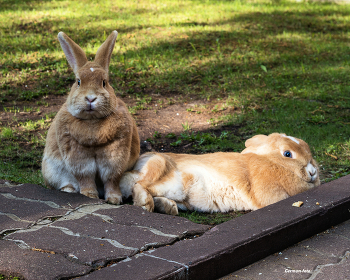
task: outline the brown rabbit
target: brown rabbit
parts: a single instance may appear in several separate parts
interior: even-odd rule
[[[78,192],[92,198],[97,198],[104,193],[105,200],[114,204],[119,204],[122,200],[119,184],[122,174],[133,167],[139,155],[140,149],[140,143],[136,125],[125,104],[117,97],[109,83],[108,73],[110,60],[118,33],[114,30],[97,51],[94,61],[88,61],[84,52],[78,45],[63,32],[58,33],[59,42],[76,77],[76,81],[72,87],[67,100],[57,114],[48,132],[42,164],[42,172],[45,182],[48,187],[67,192]]]
[[[318,166],[311,154],[309,147],[303,140],[277,133],[267,135],[258,135],[246,141],[246,149],[239,153],[217,153],[198,155],[162,153],[148,153],[140,156],[132,172],[125,173],[120,184],[123,197],[133,196],[134,204],[140,206],[149,211],[156,210],[163,213],[178,214],[178,208],[192,210],[208,212],[225,212],[233,210],[255,210],[320,185]]]

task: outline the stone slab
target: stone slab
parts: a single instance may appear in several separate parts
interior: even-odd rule
[[[338,235],[331,232],[335,231],[331,229],[316,235],[311,238],[299,243],[298,244],[283,251],[269,256],[264,259],[246,267],[220,279],[220,280],[243,279],[259,280],[268,279],[284,279],[288,280],[295,279],[346,279],[345,275],[350,275],[349,270],[349,261],[350,251],[344,249],[348,247],[349,243]],[[339,226],[341,228],[348,223],[347,221]],[[342,256],[339,252],[343,252]]]
[[[333,257],[340,258],[344,255],[346,251],[350,251],[350,240],[342,236],[336,234],[330,233],[329,231],[318,234],[311,239],[301,242],[300,245],[301,246],[308,248],[328,257]]]
[[[66,277],[73,277],[86,274],[90,272],[91,268],[87,266],[77,264],[68,260],[61,255],[29,250],[20,248],[13,242],[4,240],[0,240],[0,274],[7,275],[20,276],[27,280],[35,280],[60,279]]]
[[[115,240],[116,241],[124,246],[134,248],[141,251],[153,246],[159,246],[173,243],[177,239],[177,235],[171,234],[165,234],[160,231],[152,232],[152,228],[132,226],[127,226],[114,223],[110,223],[106,222],[99,217],[87,215],[77,220],[59,220],[53,223],[52,226],[66,228],[75,233],[77,233],[81,236],[85,236],[94,238]]]
[[[340,279],[345,280],[349,280],[350,278],[350,268],[349,251],[347,255],[348,256],[345,256],[343,260],[338,263],[334,264],[328,264],[321,266],[318,267],[316,272],[312,275],[314,279],[321,280]]]
[[[26,228],[33,223],[31,222],[33,221],[24,221],[22,220],[18,217],[14,215],[7,213],[0,212],[0,235],[5,235],[6,233],[4,232],[10,232],[14,230]]]
[[[144,211],[142,208],[130,205],[116,206],[104,203],[100,200],[90,199],[78,194],[70,194],[44,189],[39,186],[26,184],[17,186],[0,186],[0,208],[11,213],[0,214],[0,219],[6,221],[2,225],[7,233],[2,236],[5,240],[15,242],[28,250],[33,249],[42,252],[51,252],[75,263],[88,266],[92,269],[106,265],[111,262],[117,262],[142,251],[156,247],[169,245],[191,234],[198,235],[208,230],[209,226],[195,224],[183,218]],[[46,217],[54,217],[51,219],[42,219]],[[34,265],[30,261],[29,266]]]
[[[144,254],[140,254],[136,256],[125,260],[102,269],[101,270],[97,270],[87,275],[77,278],[82,280],[89,279],[96,279],[113,280],[117,279],[130,280],[142,279],[143,280],[160,279],[164,280],[169,279],[186,279],[187,272],[187,268],[180,264],[170,261],[163,259],[151,257]]]
[[[192,222],[182,217],[166,215],[157,213],[151,213],[144,210],[140,207],[138,207],[131,205],[124,205],[118,209],[105,209],[94,212],[97,213],[109,216],[113,221],[114,223],[127,226],[152,228],[160,231],[166,234],[174,234],[180,236],[191,236],[201,234],[208,230],[210,226],[198,224]]]
[[[350,239],[350,220],[347,221],[341,224],[341,226],[337,226],[331,228],[333,229],[330,229],[330,233],[337,234],[344,237],[348,239]]]
[[[70,193],[62,192],[57,190],[53,190],[47,189],[37,185],[31,184],[22,184],[20,185],[14,185],[10,187],[6,185],[0,188],[0,193],[9,193],[18,198],[23,198],[35,200],[51,202],[59,206],[59,207],[71,209],[76,208],[82,205],[91,204],[102,204],[104,200],[98,199],[92,199],[77,193]]]
[[[111,260],[121,260],[131,255],[135,254],[137,250],[130,248],[121,248],[114,246],[112,241],[111,243],[109,239],[97,239],[82,235],[78,233],[70,231],[64,228],[56,228],[47,226],[39,227],[36,229],[18,231],[9,235],[4,239],[21,242],[22,246],[26,245],[30,248],[39,249],[45,251],[51,251],[69,258],[74,262],[95,267],[104,265]]]
[[[46,217],[51,217],[62,216],[67,213],[67,210],[62,208],[56,208],[56,206],[50,205],[36,201],[30,201],[23,199],[18,199],[11,194],[9,197],[7,193],[0,193],[0,212],[3,214],[0,216],[5,216],[18,223],[10,223],[9,219],[8,222],[0,225],[0,234],[7,230],[12,229],[18,226],[20,221],[24,227],[27,227],[28,225]]]

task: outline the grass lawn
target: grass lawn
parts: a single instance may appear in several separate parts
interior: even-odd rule
[[[58,1],[0,0],[0,39],[1,44],[0,75],[0,179],[43,184],[40,169],[41,159],[48,127],[58,109],[51,100],[64,98],[75,78],[67,63],[57,39],[57,33],[62,30],[87,51],[88,58],[93,58],[99,46],[112,30],[117,30],[119,35],[111,62],[110,80],[119,95],[135,101],[135,105],[129,107],[132,114],[149,108],[148,104],[158,104],[159,111],[167,101],[169,106],[191,99],[196,99],[203,103],[187,109],[190,114],[211,113],[207,121],[215,128],[225,125],[220,135],[191,129],[191,123],[183,123],[183,133],[167,135],[173,147],[191,143],[193,152],[238,151],[243,149],[245,140],[255,134],[268,134],[274,132],[282,132],[303,139],[309,144],[316,159],[320,165],[323,182],[350,174],[350,5],[330,3],[258,0],[252,1],[197,1],[193,0],[133,1]],[[37,115],[37,119],[25,119],[26,114]],[[151,141],[155,141],[159,136],[156,130]],[[225,131],[225,127],[234,127],[234,133],[230,130]]]

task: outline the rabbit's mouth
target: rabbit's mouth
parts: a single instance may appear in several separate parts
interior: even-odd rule
[[[317,174],[316,174],[312,176],[311,175],[310,181],[311,183],[315,182],[317,178]]]
[[[90,103],[86,105],[85,113],[86,112],[89,114],[96,112],[96,105],[92,104],[94,103]]]

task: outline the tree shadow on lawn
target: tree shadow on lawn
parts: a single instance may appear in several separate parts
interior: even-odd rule
[[[0,3],[0,12],[13,11],[11,12],[20,11],[30,11],[35,9],[36,10],[40,10],[40,5],[41,7],[42,2],[52,2],[52,0],[39,0],[41,1],[33,0],[1,0]],[[57,0],[60,1],[64,1],[62,0]]]
[[[294,63],[317,66],[323,63],[326,67],[333,63],[343,63],[348,59],[350,62],[350,55],[346,55],[344,49],[350,40],[345,34],[350,27],[350,22],[337,23],[334,19],[321,18],[328,12],[323,10],[318,13],[314,11],[300,13],[294,12],[248,13],[232,17],[228,19],[207,24],[211,26],[218,26],[228,24],[238,26],[236,31],[211,31],[205,30],[191,31],[191,36],[187,38],[170,38],[166,37],[158,42],[154,42],[142,47],[120,53],[113,59],[111,67],[117,71],[117,77],[129,80],[143,78],[162,83],[170,83],[173,87],[184,84],[190,87],[194,84],[198,84],[202,92],[204,87],[227,82],[236,78],[236,74],[262,73],[260,66],[263,64],[268,70]],[[38,34],[52,35],[52,37],[41,41],[39,46],[29,41],[25,44],[22,40],[3,42],[2,48],[6,51],[20,49],[25,52],[43,51],[48,49],[61,51],[55,36],[50,29],[63,21],[59,20],[47,20],[41,23],[14,24],[13,29],[18,30],[25,29],[27,37],[34,37]],[[66,23],[67,34],[83,47],[87,44],[94,44],[99,42],[104,30],[103,26],[93,31],[73,28],[83,21],[84,17],[72,19]],[[35,68],[41,64],[50,63],[48,59],[31,64],[20,62],[13,66],[10,60],[4,65],[14,68],[23,68],[30,67]],[[121,35],[116,44],[128,45],[128,39],[125,33],[135,31],[136,30],[118,29]],[[149,62],[158,62],[165,65],[164,73],[149,70]],[[332,31],[331,43],[335,46],[332,48],[326,44],[324,38],[319,34],[327,34]],[[331,15],[346,15],[345,11],[333,11],[333,6],[329,6]],[[287,31],[298,35],[297,37],[278,37]],[[185,26],[193,23],[175,23],[179,26]],[[298,36],[306,33],[310,37],[302,38]],[[223,76],[224,79],[218,80],[218,76]],[[88,53],[88,57],[93,57],[93,54]],[[122,55],[124,63],[115,61],[121,61]],[[214,59],[206,60],[206,56]],[[168,63],[174,59],[175,63]],[[65,60],[63,56],[60,61]],[[237,86],[233,88],[237,90]]]
[[[320,33],[326,34],[330,32],[334,35],[342,35],[342,40],[350,41],[346,35],[350,27],[350,22],[346,21],[337,21],[335,17],[347,16],[348,12],[345,5],[343,10],[338,8],[338,6],[319,3],[312,5],[321,7],[318,11],[311,10],[307,12],[290,11],[256,12],[234,15],[227,19],[208,23],[208,22],[193,21],[174,23],[171,25],[189,27],[208,26],[212,27],[228,25],[236,26],[240,31],[227,32],[227,31],[218,32],[187,31],[192,33],[190,40],[182,40],[186,42],[194,40],[194,42],[207,47],[216,47],[216,39],[220,37],[223,41],[219,43],[226,44],[225,40],[232,42],[232,40],[247,40],[252,39],[257,41],[266,37],[266,33],[270,36],[275,36],[280,35],[286,32],[301,34],[316,35]],[[112,18],[116,19],[115,29],[121,34],[131,33],[138,30],[156,27],[168,27],[168,24],[162,24],[154,26],[146,24],[139,25],[132,27],[118,26],[118,18],[122,18],[124,14],[140,14],[132,8],[128,9],[123,9],[122,13],[110,11],[108,15],[99,16],[89,15],[65,19],[44,19],[40,22],[14,23],[10,28],[14,30],[21,30],[26,31],[26,36],[34,36],[38,34],[49,34],[56,35],[51,29],[63,24],[62,30],[78,41],[82,45],[90,43],[94,40],[98,40],[106,30],[106,25],[102,22]],[[51,47],[46,45],[38,46],[30,44],[24,44],[20,42],[17,44],[2,44],[2,50],[7,51],[16,50],[17,47],[27,52],[32,51],[45,50]],[[91,22],[101,22],[98,28],[90,31],[80,27],[82,22]],[[161,43],[158,48],[163,49],[168,45],[177,44],[181,44],[181,41],[175,42]],[[151,9],[143,9],[145,14],[151,12]],[[290,5],[296,7],[303,4]],[[52,40],[56,40],[56,36],[52,36]],[[128,38],[121,38],[127,42]],[[163,13],[172,13],[164,10]],[[153,45],[150,48],[157,47]]]

